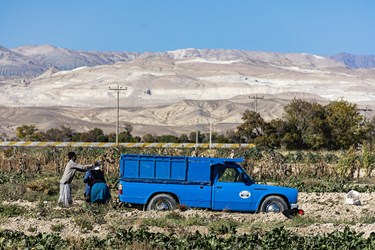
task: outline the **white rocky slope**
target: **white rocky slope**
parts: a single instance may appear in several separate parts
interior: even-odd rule
[[[61,70],[70,70],[78,67],[87,66],[91,66],[112,64],[116,62],[123,61],[127,61],[132,59],[138,56],[138,53],[122,52],[106,52],[86,51],[72,50],[48,45],[30,46],[24,46],[16,48],[11,51],[13,51],[28,57],[32,58],[37,61],[41,64],[48,68],[55,67]]]
[[[0,80],[4,80],[6,78],[11,78],[15,76],[20,76],[26,78],[32,76],[36,76],[42,73],[46,68],[36,60],[32,58],[16,52],[10,50],[1,46],[0,47]]]
[[[281,117],[283,106],[295,97],[324,102],[341,98],[364,107],[373,107],[375,103],[375,69],[350,69],[337,62],[324,57],[306,54],[290,54],[227,50],[204,50],[188,49],[160,53],[145,53],[132,60],[109,65],[77,68],[73,70],[58,72],[54,69],[34,79],[28,84],[3,84],[0,88],[1,97],[0,104],[5,108],[0,108],[2,118],[1,129],[11,133],[16,126],[33,123],[44,129],[54,126],[66,125],[78,130],[100,127],[107,131],[113,131],[116,115],[116,91],[110,91],[108,87],[115,88],[119,86],[128,89],[120,91],[121,124],[126,122],[133,124],[135,134],[152,133],[159,134],[168,133],[173,134],[188,133],[195,131],[197,123],[201,124],[200,129],[206,133],[212,112],[215,130],[223,131],[234,128],[242,122],[241,115],[246,109],[255,109],[255,100],[249,97],[257,96],[264,97],[257,102],[257,109],[265,119]]]

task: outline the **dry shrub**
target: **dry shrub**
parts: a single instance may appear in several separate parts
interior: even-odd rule
[[[59,186],[58,181],[56,177],[47,177],[45,178],[32,180],[27,183],[26,184],[27,190],[30,190],[38,192],[42,192],[45,194],[49,195],[53,195],[58,194],[59,190]]]

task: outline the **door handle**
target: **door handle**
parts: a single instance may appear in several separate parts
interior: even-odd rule
[[[219,189],[222,189],[222,186],[218,186],[215,188]]]

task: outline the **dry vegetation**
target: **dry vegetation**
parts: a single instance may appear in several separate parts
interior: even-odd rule
[[[360,166],[359,160],[353,167],[344,167],[341,160],[350,154],[346,152],[325,153],[319,152],[295,152],[291,155],[264,151],[236,151],[237,156],[245,155],[247,159],[245,167],[258,181],[295,186],[300,189],[299,203],[306,215],[289,219],[281,214],[257,214],[221,212],[182,208],[171,212],[142,211],[136,208],[122,206],[116,201],[117,183],[117,163],[120,153],[136,153],[137,149],[75,149],[79,156],[79,161],[84,163],[102,160],[114,201],[108,206],[93,206],[85,204],[83,197],[83,175],[79,172],[73,182],[73,191],[74,205],[69,208],[62,208],[57,204],[58,192],[58,181],[66,161],[66,152],[72,149],[45,148],[41,149],[8,148],[0,150],[0,201],[0,243],[4,249],[14,239],[29,237],[30,242],[42,242],[42,238],[52,242],[56,248],[75,245],[79,248],[86,248],[88,243],[106,248],[107,242],[122,242],[127,237],[134,237],[123,246],[142,249],[159,248],[172,248],[144,239],[155,237],[155,241],[168,236],[168,241],[174,242],[182,237],[204,237],[209,240],[214,236],[228,238],[257,233],[261,237],[268,237],[271,232],[294,242],[299,237],[325,237],[330,239],[340,232],[351,241],[366,240],[367,244],[374,244],[375,220],[375,195],[373,181]],[[344,204],[345,193],[353,188],[360,191],[361,206],[357,206]],[[150,154],[190,154],[190,150],[158,149],[143,149]],[[206,150],[200,154],[215,156],[227,156],[230,150]],[[357,156],[363,154],[358,150]],[[294,161],[286,161],[291,157]],[[303,243],[308,246],[313,243]]]

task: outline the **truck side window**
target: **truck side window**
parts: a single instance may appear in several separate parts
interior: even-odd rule
[[[240,175],[238,171],[234,168],[228,168],[220,167],[218,170],[218,182],[240,182]]]

